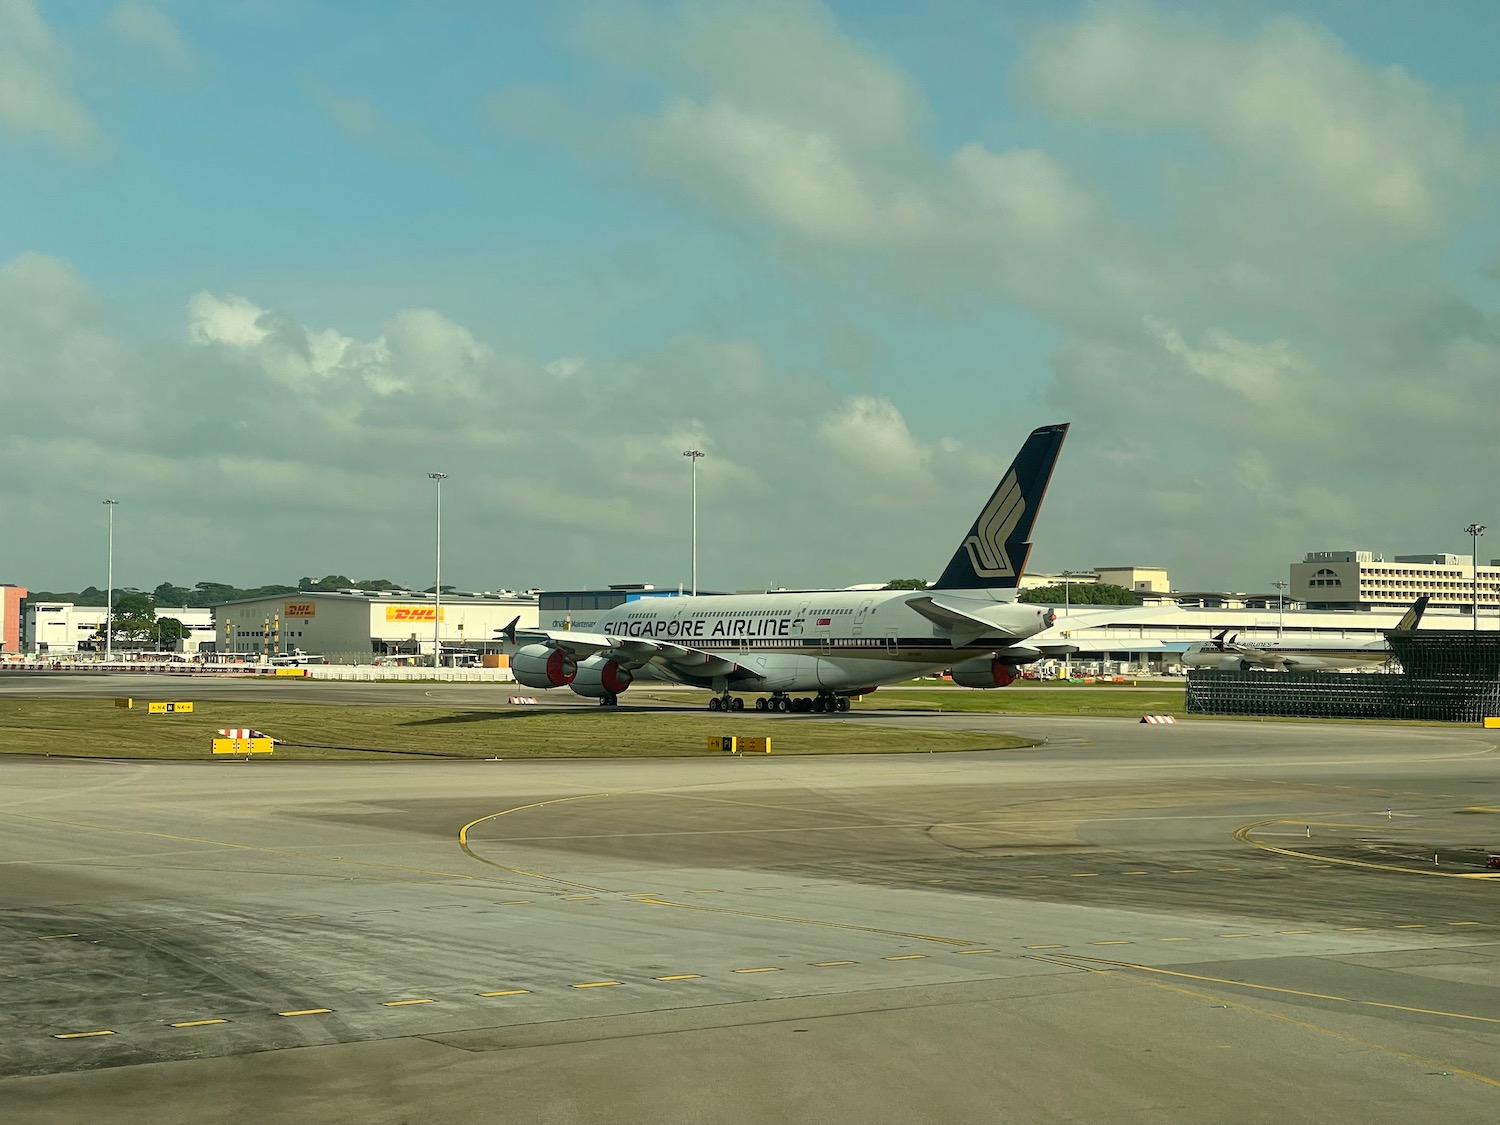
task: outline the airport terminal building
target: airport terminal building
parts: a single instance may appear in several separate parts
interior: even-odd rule
[[[432,656],[435,640],[440,640],[446,660],[476,658],[503,651],[497,633],[518,617],[517,628],[537,627],[537,598],[526,594],[444,594],[439,605],[431,594],[396,591],[347,590],[336,592],[312,592],[247,599],[214,606],[215,658],[254,661],[301,655],[318,655],[331,664],[369,664],[375,659]]]

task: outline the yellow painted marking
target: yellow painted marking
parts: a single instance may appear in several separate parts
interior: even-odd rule
[[[1178,873],[1195,873],[1198,869],[1170,869],[1169,873],[1177,874]]]
[[[1426,928],[1425,924],[1398,924],[1395,928],[1411,929],[1420,928]]]
[[[1232,833],[1232,837],[1238,841],[1264,851],[1304,860],[1310,860],[1324,868],[1340,865],[1408,874],[1475,880],[1500,879],[1500,872],[1480,873],[1445,871],[1428,866],[1403,866],[1305,853],[1256,840],[1251,834],[1256,830],[1271,824],[1308,823],[1303,821],[1266,820],[1241,826]],[[1355,827],[1375,827],[1365,825]]]
[[[1263,1016],[1366,1048],[1375,1050],[1437,1070],[1466,1077],[1492,1087],[1500,1088],[1500,1080],[1433,1059],[1394,1048],[1291,1016],[1263,1009],[1231,999],[1228,1006]],[[1141,978],[1132,978],[1153,987],[1197,999],[1218,1001],[1222,998],[1214,994]],[[1139,969],[1149,972],[1168,972],[1123,963],[1101,962],[1101,964],[1117,964],[1121,967]],[[1196,978],[1229,985],[1237,985],[1243,982],[1225,981],[1214,978]],[[1090,971],[1106,972],[1110,970],[1094,969]],[[1189,974],[1168,974],[1178,976],[1192,976]],[[1435,1013],[1449,1016],[1455,1013]]]
[[[312,1009],[296,1010],[280,1012],[277,1014],[284,1017],[293,1017],[317,1014],[330,1014],[333,1010],[325,1008],[310,1008]]]
[[[80,935],[76,933],[47,935],[42,938],[42,940],[59,940],[78,937]]]
[[[1490,1024],[1500,1025],[1500,1018],[1357,999],[1350,997],[1226,979],[1138,964],[1086,957],[1078,954],[1065,954],[1060,956],[1082,961],[1096,961],[1101,964],[1143,972],[1260,991],[1384,1008]]]
[[[688,890],[688,893],[699,894],[709,894],[722,893],[718,889],[706,888],[696,888]]]
[[[1140,876],[1147,875],[1148,871],[1136,870],[1122,872],[1121,874],[1128,876]]]
[[[994,953],[996,951],[992,949],[978,948],[980,949],[965,949],[956,951],[959,955],[982,954]]]
[[[857,963],[849,960],[833,960],[813,963],[814,967],[830,967],[850,965]],[[971,952],[969,951],[961,951],[964,952]]]
[[[1174,936],[1172,937],[1164,937],[1157,939],[1164,942],[1179,942],[1192,940],[1188,937],[1178,937]]]
[[[517,899],[513,900],[505,900],[497,902],[498,905],[513,905],[530,904],[533,900],[524,900]]]
[[[1064,947],[1060,944],[1038,944],[1036,945],[1029,945],[1025,948],[1032,949],[1059,949]]]
[[[1099,940],[1089,943],[1098,946],[1132,944],[1132,942],[1125,940]]]
[[[594,988],[616,986],[621,985],[623,982],[616,980],[602,980],[604,981],[586,982],[573,984],[571,987],[582,989],[585,988]]]
[[[925,959],[926,955],[922,954],[907,954],[903,955],[892,955],[881,958],[888,961],[901,961],[915,959]]]
[[[1078,878],[1097,877],[1099,873],[1093,872],[1089,872],[1087,873],[1073,873],[1070,877]]]
[[[1221,938],[1245,938],[1255,936],[1251,933],[1245,932],[1237,932],[1233,933],[1223,933],[1216,936]]]
[[[1368,932],[1370,927],[1353,926],[1351,927],[1340,927],[1338,928],[1340,932]]]
[[[1481,925],[1482,923],[1475,921],[1451,921],[1446,924],[1453,926],[1472,926]]]
[[[430,998],[414,998],[410,999],[396,1000],[383,1002],[383,1006],[404,1006],[426,1004],[436,1002]]]
[[[763,973],[767,972],[780,971],[779,967],[750,967],[732,970],[734,973],[741,974]]]
[[[484,992],[478,994],[483,997],[497,997],[518,995],[529,994],[529,990],[521,989],[509,989],[503,990]]]
[[[108,1036],[116,1034],[111,1030],[95,1030],[97,1031],[66,1033],[55,1034],[52,1038],[66,1040],[93,1037]]]
[[[168,1025],[173,1028],[185,1028],[214,1025],[225,1024],[230,1021],[220,1018],[175,1022]]]
[[[1046,879],[1051,877],[1045,874],[1029,874],[1023,877],[1030,879]]]
[[[661,976],[655,978],[656,980],[665,982],[695,979],[700,979],[702,974],[677,974],[673,975]]]
[[[1292,929],[1290,930],[1284,930],[1276,931],[1280,934],[1287,935],[1299,935],[1312,933],[1313,931],[1305,929]]]
[[[564,900],[572,901],[589,900],[594,900],[597,896],[590,894],[570,894],[562,896]]]
[[[631,900],[642,904],[663,906],[798,924],[837,928],[958,946],[971,946],[979,944],[970,940],[892,930],[882,928],[814,919],[695,904],[680,903],[664,898],[639,898]]]
[[[462,826],[458,834],[459,846],[470,858],[490,866],[519,875],[585,891],[600,892],[603,888],[570,881],[506,865],[486,858],[476,853],[469,844],[469,832],[478,825],[505,815],[572,801],[609,796],[610,794],[601,792],[554,799],[509,808],[477,818]]]

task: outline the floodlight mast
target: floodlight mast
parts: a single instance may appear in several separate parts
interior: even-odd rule
[[[1479,625],[1479,609],[1478,572],[1479,560],[1477,546],[1477,540],[1486,531],[1486,527],[1476,522],[1467,526],[1465,530],[1471,537],[1472,591],[1472,629],[1477,632]]]
[[[434,655],[433,668],[441,667],[441,641],[440,637],[441,621],[441,493],[442,481],[448,478],[448,474],[441,472],[430,472],[426,475],[435,482],[436,500],[435,570]]]

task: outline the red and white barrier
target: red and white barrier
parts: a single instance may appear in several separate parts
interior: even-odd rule
[[[247,728],[218,729],[218,735],[224,738],[235,739],[265,738],[270,736],[256,730]]]
[[[515,705],[536,705],[539,701],[534,697],[510,696],[509,703]]]
[[[1168,715],[1146,715],[1141,718],[1140,722],[1143,724],[1176,724],[1175,717]]]

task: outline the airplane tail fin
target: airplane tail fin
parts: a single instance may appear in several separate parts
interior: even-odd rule
[[[1070,424],[1043,426],[1032,432],[938,580],[929,588],[936,590],[1017,588],[1032,546],[1030,535]]]
[[[1219,651],[1225,651],[1226,644],[1227,628],[1214,635],[1211,639],[1212,646]]]
[[[1419,596],[1397,624],[1394,631],[1411,631],[1417,628],[1427,606],[1429,599],[1428,595]]]

